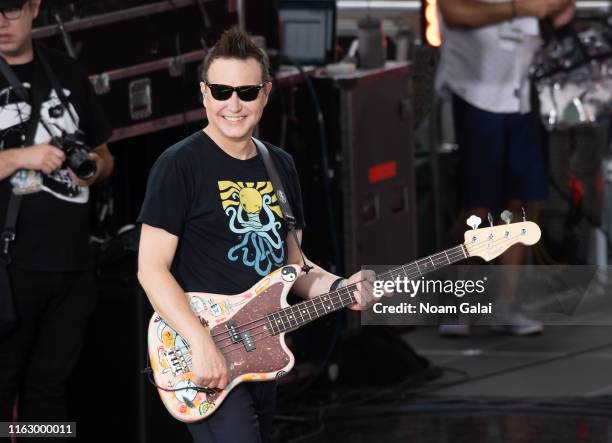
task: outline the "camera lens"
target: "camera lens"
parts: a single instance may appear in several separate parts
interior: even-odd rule
[[[97,170],[97,166],[95,161],[89,158],[88,153],[85,149],[79,148],[74,148],[68,156],[68,165],[79,178],[83,180],[87,180],[93,177]]]
[[[79,166],[75,171],[76,175],[83,180],[87,180],[93,177],[97,170],[97,165],[93,160],[89,159],[86,161],[82,162]]]

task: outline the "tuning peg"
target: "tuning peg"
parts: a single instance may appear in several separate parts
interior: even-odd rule
[[[468,226],[475,230],[476,229],[479,227],[482,221],[479,217],[475,215],[471,215],[467,220],[466,222]]]
[[[522,207],[523,221],[524,222],[526,222],[526,214],[525,209],[526,208]]]
[[[509,224],[512,222],[513,216],[512,212],[508,211],[509,210],[504,210],[501,214],[500,216],[503,221],[507,224]]]
[[[489,212],[487,216],[489,222],[491,227],[493,227],[494,220],[492,214]]]

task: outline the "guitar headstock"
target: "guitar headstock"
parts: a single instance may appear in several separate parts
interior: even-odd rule
[[[538,242],[541,236],[541,231],[539,227],[535,222],[524,221],[523,222],[511,223],[466,231],[464,238],[465,239],[464,246],[469,256],[477,256],[482,258],[486,261],[490,261],[503,253],[513,245],[519,243],[530,246]]]

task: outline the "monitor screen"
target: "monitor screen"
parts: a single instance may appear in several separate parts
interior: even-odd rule
[[[280,50],[302,64],[309,64],[322,65],[333,61],[335,40],[335,4],[310,2],[298,2],[282,3],[279,11],[280,33]]]

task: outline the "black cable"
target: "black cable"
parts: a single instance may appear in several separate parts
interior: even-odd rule
[[[273,86],[272,93],[278,93],[280,103],[281,107],[281,132],[279,141],[277,146],[284,148],[286,141],[287,136],[288,116],[288,112],[284,94],[283,92],[283,88],[281,88],[277,77],[275,71],[272,74],[272,80]]]
[[[343,322],[345,317],[344,314],[344,310],[339,310],[334,313],[335,318],[333,334],[332,335],[324,357],[319,365],[317,370],[296,390],[294,390],[284,398],[286,400],[300,396],[314,385],[325,371],[330,362],[339,340],[342,330]]]
[[[148,381],[156,388],[162,390],[166,392],[176,392],[186,390],[195,390],[198,392],[203,392],[212,395],[218,392],[214,389],[210,388],[196,385],[192,386],[187,386],[180,388],[167,388],[157,385],[157,384],[153,377],[153,370],[150,364],[150,360],[148,352],[146,354],[146,363],[147,365],[140,373],[147,376]]]
[[[555,356],[513,367],[499,370],[473,377],[460,381],[445,384],[441,386],[419,392],[420,394],[434,392],[437,390],[470,382],[478,381],[489,378],[537,366],[581,355],[612,347],[612,342],[610,342],[605,344],[566,353],[561,355]]]
[[[571,398],[521,398],[517,399],[512,398],[459,397],[461,398],[451,398],[435,399],[428,401],[411,402],[398,406],[394,405],[392,408],[379,405],[364,408],[354,411],[339,411],[332,419],[354,418],[380,416],[388,416],[393,414],[436,413],[462,412],[466,414],[485,411],[489,413],[493,411],[500,412],[536,412],[548,414],[553,413],[567,415],[612,417],[612,404],[608,401],[587,400]]]
[[[386,403],[370,405],[358,409],[335,408],[334,414],[326,419],[327,421],[356,420],[360,418],[386,417],[398,415],[461,413],[470,416],[475,413],[484,413],[491,414],[524,412],[548,415],[553,414],[571,416],[612,417],[612,397],[605,397],[601,399],[553,398],[506,398],[472,397],[459,397],[457,398],[441,398],[406,402],[398,405]],[[333,406],[325,406],[309,421],[304,424],[311,429],[314,421],[319,427],[316,431],[288,441],[298,442],[311,437],[323,431],[325,426],[323,411],[329,410]],[[295,432],[295,426],[292,425],[291,429]],[[303,416],[298,417],[303,423]],[[280,441],[286,441],[286,437]]]
[[[365,397],[359,398],[355,400],[347,402],[337,401],[318,407],[304,409],[307,411],[316,411],[315,425],[318,427],[313,431],[286,441],[290,443],[297,443],[313,437],[324,431],[325,427],[325,415],[330,411],[341,408],[345,409],[352,406],[358,406],[364,403],[369,403],[378,398],[383,398],[388,393],[394,392],[398,387],[413,381],[413,379],[408,378],[398,385],[384,389],[371,389],[376,392]],[[293,412],[300,412],[294,410]],[[313,426],[310,424],[309,428]],[[349,392],[350,395],[353,392]]]
[[[325,408],[321,408],[321,409],[317,415],[317,419],[316,423],[318,427],[313,431],[304,435],[301,435],[295,438],[288,440],[287,443],[298,443],[310,438],[317,436],[325,430],[325,423],[323,417],[325,412]]]
[[[438,390],[459,385],[470,382],[478,381],[508,373],[560,360],[569,358],[607,348],[612,347],[612,342],[581,350],[575,351],[514,367],[495,371],[475,377],[470,377],[454,382],[440,383],[432,386],[428,385],[423,389],[401,390],[398,394],[405,395],[421,395],[430,394]],[[406,385],[406,380],[398,385],[384,390],[380,390],[374,395],[367,396],[352,402],[348,402],[336,401],[329,403],[322,408],[305,408],[292,411],[299,414],[317,411],[322,409],[326,411],[336,410],[340,408],[344,409],[357,406],[365,402],[372,403],[373,400],[384,398],[385,394],[392,392],[396,393],[404,385]],[[440,406],[426,408],[426,403],[421,402],[407,407],[413,412],[417,410],[420,412],[440,412]],[[612,408],[608,407],[604,410],[608,415],[612,415]],[[447,409],[456,411],[457,407]],[[595,411],[601,415],[602,411]]]
[[[309,407],[301,409],[296,408],[293,412],[299,411],[302,412],[314,412],[321,413],[321,411],[325,411],[340,408],[354,407],[359,406],[365,403],[371,403],[375,400],[381,399],[391,395],[397,395],[399,390],[400,393],[406,393],[405,388],[416,384],[420,385],[424,381],[425,377],[418,378],[416,379],[408,376],[401,382],[393,386],[370,388],[359,390],[354,389],[348,392],[344,399],[342,397],[321,407]],[[354,394],[358,394],[358,398],[351,400],[345,398]],[[366,395],[363,394],[364,390]]]
[[[205,31],[209,29],[213,26],[212,25],[209,18],[202,0],[195,0],[199,10],[202,20]]]
[[[340,251],[339,237],[337,235],[336,222],[333,210],[332,189],[329,176],[329,166],[326,130],[324,116],[312,81],[303,69],[302,65],[294,59],[286,54],[270,51],[270,55],[277,55],[281,60],[285,60],[296,67],[307,88],[308,93],[315,111],[318,126],[322,173],[322,177],[324,188],[324,198],[328,215],[328,226],[331,242],[332,252],[337,269],[339,274],[344,274],[344,265],[341,258]]]
[[[305,73],[301,64],[291,57],[282,53],[273,53],[271,50],[270,55],[276,55],[282,63],[284,59],[297,68],[300,75],[307,87],[308,94],[310,98],[316,114],[319,131],[319,143],[321,160],[322,178],[324,189],[324,198],[326,205],[326,209],[328,216],[328,229],[331,240],[333,258],[339,273],[344,275],[344,266],[340,254],[340,250],[339,239],[337,235],[336,222],[333,210],[332,189],[328,173],[329,169],[328,153],[325,122],[322,110],[315,89],[309,76]],[[330,340],[325,356],[319,365],[318,369],[302,387],[298,392],[303,392],[314,384],[324,372],[332,357],[340,336],[344,315],[341,313],[336,313],[336,319],[334,333]],[[281,134],[281,148],[283,146],[286,135],[287,113],[284,100],[281,92],[279,92],[283,111],[283,124]],[[273,80],[278,86],[278,78],[273,74]]]
[[[546,415],[554,414],[575,417],[612,417],[612,403],[608,402],[578,401],[574,399],[559,401],[559,399],[515,399],[463,398],[461,399],[448,399],[436,401],[405,404],[391,408],[376,406],[365,408],[355,411],[342,411],[327,419],[337,421],[350,419],[357,420],[361,418],[388,417],[395,415],[434,414],[462,414],[469,417],[476,413],[492,415],[504,413],[515,413],[519,412]],[[312,437],[314,432],[289,441],[296,442]],[[325,429],[325,421],[321,421],[317,434]],[[279,439],[276,441],[286,441],[286,439]],[[293,432],[295,435],[295,427],[292,427]]]

